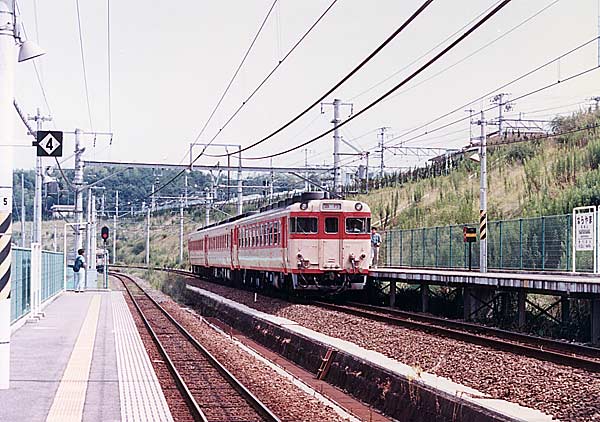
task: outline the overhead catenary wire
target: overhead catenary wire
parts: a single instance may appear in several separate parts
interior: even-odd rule
[[[233,74],[208,118],[198,134],[195,138],[194,143],[197,143],[205,131],[233,84],[260,35],[267,21],[278,1],[279,0],[274,0],[267,12],[259,28]]]
[[[482,95],[447,112],[425,123],[420,125],[386,141],[388,143],[406,136],[418,131],[457,112],[462,111],[467,107],[490,96],[499,91],[522,80],[531,75],[578,51],[583,48],[598,40],[598,36],[591,39],[546,62],[519,76],[487,92]],[[411,138],[411,140],[424,136],[438,129],[426,131],[422,134],[414,138]],[[452,122],[454,124],[465,120],[469,117],[465,117]],[[439,128],[440,129],[447,127],[449,125],[445,125]]]
[[[480,52],[486,49],[507,36],[532,20],[559,2],[561,0],[555,0],[516,25],[511,28],[492,40],[483,45],[459,60],[444,68],[434,74],[414,85],[409,87],[406,89],[397,93],[389,98],[389,100],[394,98],[418,87],[425,83],[442,75],[451,69],[463,63]]]
[[[417,63],[454,37],[494,7],[494,5],[499,3],[502,0],[500,0],[480,13],[475,17],[460,28],[447,37],[445,38],[433,47],[412,61],[382,80],[374,84],[348,99],[348,101],[352,101],[362,96],[380,86]]]
[[[76,5],[77,17],[79,40],[81,57],[83,73],[84,85],[88,116],[89,120],[90,128],[93,132],[93,125],[91,109],[89,92],[87,74],[85,57],[84,50],[83,36],[81,24],[81,18],[79,0],[75,0]]]
[[[413,79],[430,66],[436,62],[464,40],[511,2],[513,0],[505,0],[497,6],[468,30],[409,76],[358,112],[347,119],[338,124],[337,128],[342,127],[363,114],[388,97],[411,80]],[[276,153],[258,157],[245,157],[246,160],[258,160],[272,158],[283,155],[296,150],[312,143],[333,132],[336,128],[334,127],[311,139],[299,145]]]
[[[216,155],[212,155],[212,157],[224,157],[236,154],[240,152],[244,152],[261,144],[283,131],[297,121],[303,116],[351,78],[377,55],[402,32],[422,13],[432,4],[434,0],[427,0],[406,20],[383,42],[355,67],[339,81],[317,99],[298,114],[268,135],[261,139],[235,153]],[[193,162],[197,161],[200,155],[195,158]]]
[[[265,77],[227,120],[209,142],[209,144],[212,143],[229,124],[241,111],[277,70],[305,39],[325,16],[333,7],[337,2],[339,0],[333,0],[317,19],[303,34],[286,54]],[[202,155],[209,157],[216,157],[227,156],[225,155],[214,155],[205,153],[206,147],[201,154],[194,160],[194,164]]]
[[[237,115],[260,90],[275,73],[280,66],[284,63],[301,44],[334,6],[337,2],[337,0],[333,0],[330,4],[311,26],[309,27],[286,54],[259,84],[228,119],[218,132],[213,137],[209,142],[210,145],[218,136]],[[160,191],[173,183],[185,173],[183,169],[163,185],[158,187],[155,192]],[[192,162],[193,165],[204,153],[208,157],[210,155],[205,153],[207,147],[205,146],[201,152]],[[185,155],[189,154],[189,150]]]
[[[512,101],[517,101],[558,85],[580,77],[597,70],[600,66],[596,65],[568,77],[543,86],[532,91],[530,91],[520,96],[513,98]],[[446,128],[471,118],[467,115],[466,117],[460,118],[446,124],[437,127],[424,133],[399,142],[403,144],[410,142],[427,135]],[[483,110],[484,112],[497,108],[497,105],[493,105]],[[399,139],[397,138],[393,138],[392,140]],[[397,143],[392,146],[398,145]]]

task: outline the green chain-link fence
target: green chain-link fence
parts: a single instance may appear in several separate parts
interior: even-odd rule
[[[488,269],[508,269],[555,271],[572,271],[572,215],[562,215],[494,221],[488,221]],[[387,266],[443,268],[468,268],[468,244],[463,242],[463,225],[448,226],[386,231],[384,235],[383,252]],[[577,252],[577,271],[593,271],[593,252]],[[479,241],[472,244],[472,268],[479,268]],[[477,224],[466,224],[470,227],[477,227]]]
[[[31,251],[30,249],[16,248],[12,248],[11,289],[11,322],[15,321],[27,314],[30,310]],[[63,288],[64,267],[63,254],[54,252],[42,251],[42,303],[60,292]]]

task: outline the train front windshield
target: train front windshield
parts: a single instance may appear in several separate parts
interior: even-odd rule
[[[364,218],[350,217],[346,219],[346,233],[355,234],[359,234],[368,233],[370,230],[370,218]]]

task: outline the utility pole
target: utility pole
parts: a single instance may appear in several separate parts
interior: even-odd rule
[[[183,263],[183,252],[184,224],[184,203],[183,198],[181,198],[180,203],[180,229],[179,250],[179,264]]]
[[[212,193],[212,187],[206,191],[205,215],[205,226],[208,226],[210,223],[210,215],[211,203],[212,197],[211,199]]]
[[[339,131],[339,124],[341,123],[340,112],[340,107],[346,105],[351,107],[351,113],[352,115],[353,103],[342,103],[342,101],[338,99],[334,99],[333,103],[321,103],[321,111],[323,114],[323,105],[333,105],[334,116],[332,122],[334,125],[334,131],[333,138],[334,144],[333,149],[334,179],[332,192],[338,193],[342,190],[340,160],[340,143],[341,137]]]
[[[305,172],[305,185],[304,189],[307,193],[310,189],[310,186],[308,182],[308,178],[309,178],[308,172]],[[308,149],[306,148],[304,149],[305,155],[305,168],[308,168]]]
[[[506,107],[506,111],[508,111],[512,108],[509,102],[504,102],[504,98],[510,94],[504,93],[499,93],[493,97],[492,102],[498,103],[498,135],[502,137],[503,123],[503,111]]]
[[[271,167],[270,178],[269,200],[273,201],[274,191],[274,172],[272,168],[273,168],[272,158],[271,157],[270,163]]]
[[[85,148],[81,148],[81,139],[82,129],[75,129],[75,164],[73,184],[75,189],[75,216],[77,224],[76,224],[74,248],[74,256],[77,257],[77,251],[82,248],[83,244],[82,228],[83,220],[83,189],[84,163],[82,158]]]
[[[189,170],[185,170],[184,177],[184,190],[185,202],[185,206],[188,206],[188,174]]]
[[[33,226],[32,235],[32,242],[41,244],[42,220],[42,186],[43,182],[42,177],[42,157],[36,157],[35,187],[34,206]],[[36,122],[38,132],[42,131],[43,122],[52,120],[52,117],[48,116],[42,116],[39,108],[37,108],[37,112],[35,116],[28,116],[28,120]]]
[[[85,249],[87,268],[86,274],[85,289],[88,285],[88,275],[92,267],[92,258],[91,254],[92,242],[91,226],[92,214],[93,193],[91,188],[87,188],[87,198],[86,221],[87,221],[86,228],[86,245]]]
[[[155,184],[154,180],[152,185],[151,202],[151,210],[154,211],[155,211],[155,205],[156,207],[155,198]]]
[[[25,199],[24,190],[25,186],[24,181],[24,173],[22,173],[21,176],[21,247],[25,248],[26,247],[26,243],[25,222],[26,216]]]
[[[380,130],[379,135],[379,139],[380,167],[380,180],[383,180],[384,174],[384,157],[385,147],[384,143],[385,139],[385,132],[390,128],[388,127],[382,127],[378,130]]]
[[[471,146],[473,139],[473,128],[472,130],[473,124],[473,113],[476,111],[473,109],[468,109],[464,111],[468,113],[469,113],[469,143]]]
[[[241,215],[243,212],[243,201],[242,178],[242,148],[240,144],[238,154],[238,170],[237,193],[237,215]]]
[[[367,151],[365,152],[366,158],[366,188],[365,190],[367,195],[369,192],[369,151]]]
[[[113,255],[112,253],[113,259],[113,263],[114,265],[117,261],[117,231],[118,225],[119,203],[119,191],[116,191],[115,196],[115,212],[113,222]]]
[[[480,232],[480,272],[484,273],[487,272],[487,155],[486,123],[483,109],[481,112],[481,119],[479,123],[481,127],[480,152]]]
[[[151,212],[151,208],[147,206],[146,211],[147,216],[146,227],[146,253],[145,262],[148,267],[150,265],[149,261],[150,257],[150,232]]]

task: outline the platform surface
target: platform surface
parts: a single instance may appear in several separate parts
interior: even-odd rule
[[[476,270],[470,271],[397,267],[381,267],[376,269],[372,268],[369,273],[371,277],[382,279],[397,280],[408,282],[434,284],[449,284],[472,285],[491,286],[503,288],[522,288],[533,291],[537,290],[541,291],[563,293],[574,293],[600,295],[600,275],[590,274],[572,274],[544,272],[537,273],[519,272],[493,272],[481,273]]]
[[[11,338],[11,361],[10,390],[0,390],[0,421],[95,421],[172,420],[167,404],[130,312],[121,292],[97,291],[84,293],[64,292],[45,309],[45,317],[38,322],[29,322],[14,332]]]

